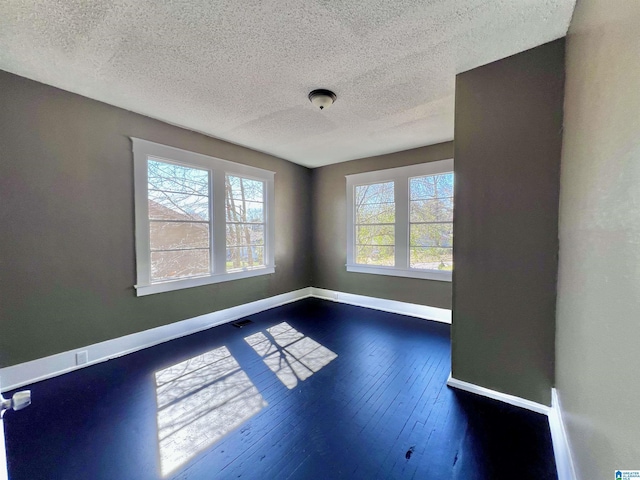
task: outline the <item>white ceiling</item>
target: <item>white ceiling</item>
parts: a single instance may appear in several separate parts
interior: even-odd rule
[[[576,0],[170,0],[3,0],[0,4],[0,69],[311,167],[447,141],[453,139],[454,89],[455,74],[565,36]],[[316,110],[306,98],[309,90],[328,87],[338,95],[335,105],[324,111]]]

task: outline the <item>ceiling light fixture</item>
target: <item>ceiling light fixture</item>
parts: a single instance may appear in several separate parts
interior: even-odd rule
[[[323,89],[316,89],[309,93],[308,97],[312,104],[322,110],[332,105],[335,101],[337,97],[335,93],[329,90]]]

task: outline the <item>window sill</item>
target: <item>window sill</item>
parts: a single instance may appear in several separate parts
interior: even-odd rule
[[[235,280],[253,277],[275,273],[275,267],[263,267],[249,270],[242,270],[221,274],[201,277],[181,279],[146,285],[135,285],[136,293],[137,297],[159,293],[189,288]]]
[[[411,269],[403,269],[392,267],[365,265],[361,265],[347,264],[346,268],[348,272],[364,273],[391,276],[414,278],[450,282],[452,281],[452,271],[423,270]]]

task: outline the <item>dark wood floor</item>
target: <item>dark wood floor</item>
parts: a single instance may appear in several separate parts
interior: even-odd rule
[[[241,329],[228,324],[32,385],[33,404],[22,412],[8,412],[5,423],[10,480],[58,479],[308,479],[557,479],[547,417],[445,387],[450,368],[450,326],[316,299],[308,299],[249,317],[255,322]]]

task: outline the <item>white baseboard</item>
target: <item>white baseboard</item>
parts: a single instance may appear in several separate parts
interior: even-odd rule
[[[177,322],[65,352],[60,353],[0,369],[0,378],[3,384],[0,393],[82,368],[168,341],[214,327],[226,323],[272,308],[312,296],[324,299],[395,313],[448,323],[451,323],[451,311],[444,309],[345,293],[329,290],[307,287],[302,289]],[[76,354],[87,351],[87,362],[77,366]]]
[[[319,298],[378,310],[431,320],[444,323],[451,324],[451,310],[440,308],[409,303],[341,292],[313,287],[312,288],[311,296]]]
[[[17,388],[130,353],[171,340],[217,326],[226,323],[272,308],[302,299],[311,296],[311,286],[302,289],[199,316],[80,348],[0,369],[0,379],[2,379],[2,392]],[[76,365],[76,354],[87,350],[88,356],[87,363]]]
[[[446,323],[451,324],[451,310],[377,298],[311,287],[302,289],[192,318],[84,347],[0,369],[0,393],[8,391],[130,353],[187,335],[201,331],[279,306],[312,296],[318,298]],[[8,480],[2,420],[0,418],[0,480]],[[76,365],[76,354],[87,351],[87,362],[80,365]]]
[[[493,390],[460,380],[454,378],[450,375],[447,381],[448,386],[490,398],[522,408],[546,415],[548,419],[552,441],[555,461],[558,476],[558,480],[576,480],[576,476],[571,456],[571,452],[562,417],[562,411],[556,389],[552,387],[552,405],[551,407],[518,397]]]
[[[448,386],[493,399],[512,405],[546,415],[548,414],[551,407],[535,402],[519,397],[497,391],[483,387],[467,382],[456,379],[450,375],[447,381]]]
[[[552,388],[552,407],[549,413],[549,422],[558,475],[559,480],[576,480],[576,476],[569,443],[562,414],[562,410],[560,400],[556,389]]]
[[[8,480],[7,462],[6,453],[4,431],[3,420],[0,416],[0,480]]]

